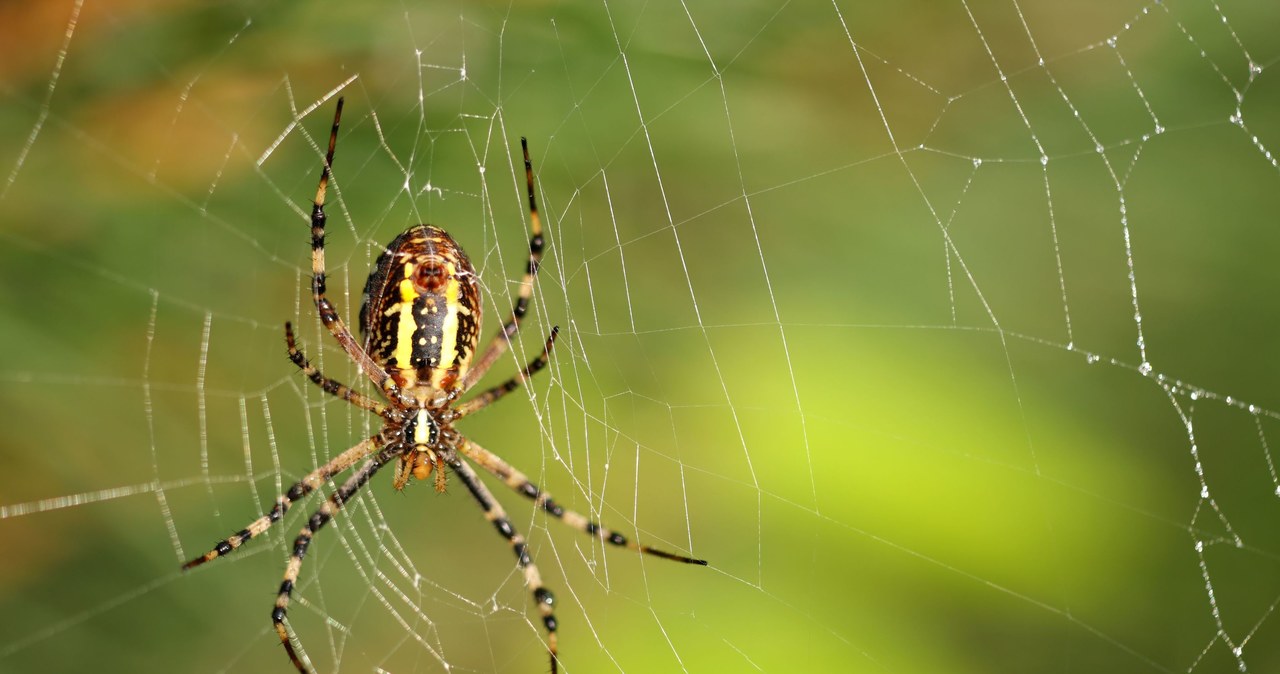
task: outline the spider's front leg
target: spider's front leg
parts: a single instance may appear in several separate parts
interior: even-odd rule
[[[182,570],[186,571],[229,553],[267,530],[275,523],[281,520],[293,503],[304,497],[333,476],[344,471],[360,460],[375,452],[383,446],[383,439],[380,435],[371,437],[349,449],[315,470],[293,485],[278,499],[271,510],[238,532],[217,543],[214,547],[203,555],[190,560],[182,566]]]
[[[386,463],[401,454],[403,450],[399,447],[394,446],[383,449],[348,478],[311,516],[295,540],[290,558],[271,615],[273,625],[286,651],[298,671],[307,674],[309,670],[293,647],[285,621],[292,593],[300,571],[303,559],[315,533],[329,522],[332,518],[370,479]]]
[[[510,542],[518,564],[524,574],[526,586],[533,596],[547,633],[547,645],[550,661],[550,671],[555,674],[558,668],[557,629],[558,625],[553,610],[555,600],[553,594],[543,586],[540,574],[528,551],[527,544],[523,536],[514,529],[502,507],[480,480],[468,463],[459,456],[450,463],[455,473],[483,508],[486,519],[492,523],[500,534]]]

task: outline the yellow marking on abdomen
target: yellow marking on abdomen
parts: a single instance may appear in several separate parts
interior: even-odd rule
[[[431,372],[431,385],[437,388],[442,387],[444,374],[454,367],[458,357],[457,348],[458,317],[460,285],[456,268],[453,263],[446,263],[447,277],[445,292],[445,316],[441,326],[440,360],[437,367]]]
[[[392,356],[399,369],[412,369],[413,335],[416,328],[416,321],[413,315],[413,308],[417,293],[410,278],[404,278],[399,284],[401,300],[395,308],[399,316],[395,346]],[[411,273],[412,265],[406,265],[407,273]]]

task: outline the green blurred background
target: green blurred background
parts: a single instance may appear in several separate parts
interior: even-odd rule
[[[489,335],[510,305],[528,238],[518,137],[529,136],[550,240],[536,304],[517,345],[521,360],[535,354],[552,324],[564,329],[551,366],[528,391],[465,423],[465,432],[524,469],[567,504],[651,543],[711,560],[705,570],[605,549],[542,517],[491,480],[557,594],[563,672],[1280,672],[1280,493],[1277,488],[1280,201],[1280,6],[1260,2],[561,3],[334,2],[226,3],[57,1],[0,4],[0,587],[0,671],[288,671],[268,617],[289,544],[315,500],[237,555],[183,576],[177,566],[257,515],[291,481],[374,430],[370,418],[310,388],[284,356],[281,323],[297,321],[308,353],[329,373],[351,383],[360,377],[320,330],[307,296],[309,207],[336,93],[347,100],[329,209],[331,294],[350,319],[379,246],[414,221],[447,226],[482,271]],[[541,631],[509,552],[458,485],[444,497],[418,484],[396,495],[386,474],[313,544],[290,617],[303,647],[320,672],[545,672]],[[493,381],[518,367],[504,357]]]

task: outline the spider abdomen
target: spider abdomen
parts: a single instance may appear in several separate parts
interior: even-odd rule
[[[367,353],[392,376],[401,390],[433,392],[451,391],[467,370],[478,341],[481,313],[478,281],[473,267],[466,254],[453,238],[442,229],[428,225],[418,225],[408,229],[395,238],[378,258],[366,284],[360,317],[360,325]]]

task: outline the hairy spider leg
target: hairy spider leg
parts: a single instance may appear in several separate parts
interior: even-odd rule
[[[464,459],[456,458],[451,464],[456,475],[464,483],[483,509],[485,517],[511,545],[519,566],[524,575],[526,586],[533,596],[547,633],[547,646],[552,674],[557,673],[557,622],[553,612],[555,596],[543,586],[540,574],[529,552],[525,538],[515,530],[502,507]]]
[[[543,255],[544,241],[541,222],[536,203],[534,178],[526,140],[522,136],[521,141],[525,167],[530,214],[530,223],[531,235],[528,261],[516,301],[509,319],[491,341],[481,357],[464,377],[460,387],[462,391],[469,390],[490,368],[494,363],[507,349],[511,340],[518,330],[533,294],[534,280],[538,272]]]
[[[356,340],[326,296],[325,239],[325,227],[327,218],[324,207],[328,183],[330,178],[344,99],[340,97],[337,102],[326,156],[313,205],[311,217],[312,274],[312,296],[322,323],[359,367],[390,399],[399,399],[400,393],[398,387],[385,369],[370,357]]]
[[[352,404],[360,408],[382,416],[386,415],[388,408],[384,403],[370,398],[333,379],[326,377],[315,367],[309,362],[297,346],[291,323],[286,321],[285,328],[286,344],[290,360],[314,383],[327,393]]]
[[[454,408],[454,421],[485,408],[518,388],[548,364],[549,354],[559,333],[559,326],[554,326],[539,356],[528,363],[523,369],[510,379],[485,391],[476,397]]]
[[[500,479],[511,489],[533,501],[535,505],[566,524],[588,535],[610,544],[678,562],[707,566],[707,561],[672,553],[635,543],[619,533],[604,527],[575,511],[564,508],[554,501],[550,494],[540,489],[523,474],[501,458],[468,439],[463,438],[458,450]]]
[[[381,451],[348,478],[311,516],[295,540],[293,547],[271,616],[273,624],[281,642],[298,671],[304,674],[310,672],[292,645],[286,625],[287,608],[306,553],[314,534],[329,522],[332,518],[370,479],[384,465],[403,451],[397,447],[388,447]]]
[[[210,550],[203,555],[190,560],[181,567],[185,571],[228,554],[249,540],[263,533],[275,523],[280,521],[293,503],[304,497],[333,476],[346,470],[360,460],[377,451],[382,447],[381,436],[375,435],[347,450],[291,486],[276,502],[270,511],[251,523],[240,531],[219,542]]]

